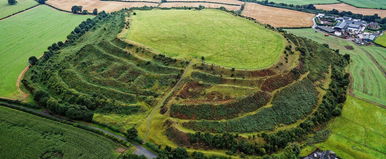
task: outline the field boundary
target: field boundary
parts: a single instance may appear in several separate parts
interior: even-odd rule
[[[341,0],[337,0],[338,2],[346,4],[357,8],[368,9],[373,9],[386,10],[386,8],[371,8],[361,7],[351,4],[348,3]],[[334,3],[337,4],[339,3]]]
[[[235,4],[220,2],[204,1],[167,1],[165,2],[161,2],[161,4],[164,3],[202,3],[217,4],[227,5],[234,6],[242,6],[239,4]]]
[[[34,8],[40,5],[41,4],[37,4],[33,6],[25,9],[12,14],[4,17],[0,18],[0,21],[11,17],[24,12]]]

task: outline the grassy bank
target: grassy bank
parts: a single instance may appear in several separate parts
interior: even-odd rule
[[[350,159],[359,158],[363,159],[382,158],[386,151],[386,142],[385,138],[386,130],[386,111],[385,109],[356,98],[349,96],[343,108],[343,112],[341,116],[333,120],[328,126],[328,128],[331,132],[331,134],[327,141],[314,145],[317,147],[327,150],[333,150],[339,156],[346,159]]]
[[[323,44],[328,44],[331,48],[335,49],[339,49],[341,54],[349,54],[351,58],[352,62],[349,69],[353,79],[352,88],[352,93],[357,96],[362,98],[376,102],[381,104],[386,105],[386,90],[383,88],[386,83],[386,79],[384,75],[382,70],[385,70],[386,66],[385,56],[386,49],[381,47],[371,46],[358,46],[354,43],[346,40],[331,36],[324,36],[324,33],[316,32],[312,29],[288,29],[287,31],[292,33],[296,35],[306,37]]]

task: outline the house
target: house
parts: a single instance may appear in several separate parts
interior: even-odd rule
[[[318,149],[316,150],[309,155],[303,158],[304,159],[338,159],[338,158],[334,152],[329,150],[327,151],[322,151]]]
[[[332,33],[335,32],[334,28],[326,26],[317,26],[317,29],[319,29],[323,31],[328,33]]]

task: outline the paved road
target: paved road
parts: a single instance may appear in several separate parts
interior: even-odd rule
[[[103,129],[97,127],[84,124],[72,121],[59,116],[51,115],[50,113],[39,110],[34,109],[7,103],[3,102],[0,102],[0,106],[2,106],[10,108],[15,109],[32,114],[41,116],[48,117],[48,119],[53,118],[62,121],[64,120],[68,122],[76,123],[79,125],[81,125],[90,129],[96,130],[115,137],[122,140],[127,141],[128,141],[126,137],[119,135],[118,135],[107,130]],[[157,157],[158,156],[154,153],[148,150],[142,146],[137,144],[134,144],[132,143],[136,149],[134,152],[135,154],[139,155],[143,155],[147,158],[149,159],[153,159]]]

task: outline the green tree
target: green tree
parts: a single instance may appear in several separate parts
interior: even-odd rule
[[[138,131],[133,127],[127,130],[127,132],[126,137],[130,140],[135,140],[133,139],[137,138],[138,134]]]
[[[92,15],[97,15],[98,13],[98,12],[97,8],[95,8],[92,13],[94,14]]]
[[[8,4],[10,5],[14,5],[18,2],[15,0],[8,0]]]
[[[28,60],[31,65],[35,65],[38,61],[38,60],[35,56],[31,56]]]

